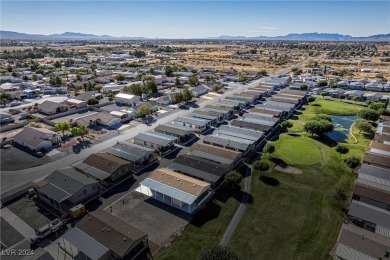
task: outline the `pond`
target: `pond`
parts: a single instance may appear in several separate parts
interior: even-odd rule
[[[333,140],[337,142],[347,142],[350,128],[354,122],[358,117],[356,115],[352,116],[338,116],[334,115],[336,116],[331,116],[334,126],[334,130],[326,135]]]

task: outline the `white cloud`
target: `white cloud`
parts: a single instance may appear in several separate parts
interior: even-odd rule
[[[265,27],[258,27],[259,29],[270,30],[277,30],[281,28],[271,27],[267,27],[263,26]]]

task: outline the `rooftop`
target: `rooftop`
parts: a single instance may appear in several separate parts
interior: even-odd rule
[[[97,210],[90,213],[78,222],[76,226],[78,228],[93,238],[98,242],[112,251],[121,257],[124,257],[129,250],[133,246],[134,242],[147,236],[145,233],[133,226],[119,218],[103,210]]]

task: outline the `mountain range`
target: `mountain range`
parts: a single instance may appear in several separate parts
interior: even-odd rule
[[[204,39],[225,40],[280,40],[303,41],[390,41],[390,34],[380,34],[363,37],[356,37],[335,33],[319,33],[315,32],[313,33],[293,33],[283,36],[267,37],[269,36],[257,36],[253,37],[224,35],[217,37],[210,37]],[[138,37],[117,37],[106,35],[99,35],[71,32],[67,32],[60,34],[40,35],[42,34],[29,34],[10,31],[4,31],[0,30],[0,39],[9,40],[135,40],[150,39],[152,38]]]

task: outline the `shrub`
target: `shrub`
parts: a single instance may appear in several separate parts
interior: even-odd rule
[[[385,107],[385,105],[383,103],[379,102],[374,102],[370,104],[369,107],[370,109],[377,110],[384,109]]]
[[[349,157],[345,160],[346,165],[353,170],[354,169],[358,167],[360,163],[360,158],[354,155],[353,155]]]
[[[349,152],[349,148],[344,145],[337,145],[335,149],[337,152],[341,154],[345,154]]]
[[[199,260],[237,260],[239,259],[236,253],[230,249],[226,247],[222,246],[218,244],[212,244],[202,249],[200,253],[197,258]]]
[[[308,102],[313,102],[317,99],[315,97],[311,96],[309,97],[308,98]]]
[[[256,161],[253,166],[255,170],[260,171],[266,171],[270,168],[270,164],[269,163],[265,161],[259,161],[261,160],[257,161]]]
[[[321,121],[319,120],[324,120],[330,122],[332,122],[332,120],[330,116],[325,114],[319,114],[315,115],[312,119],[312,120]]]

